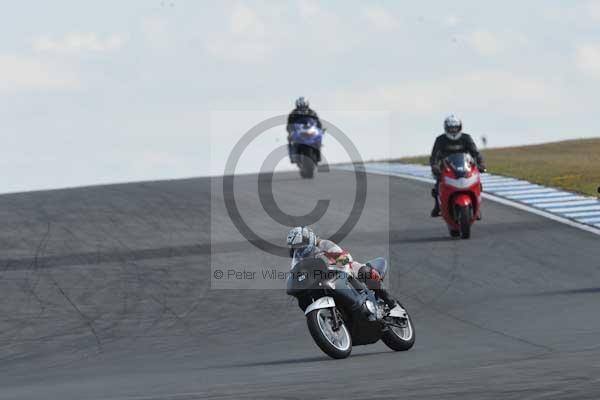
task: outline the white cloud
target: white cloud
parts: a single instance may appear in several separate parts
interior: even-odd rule
[[[66,66],[54,64],[40,59],[32,58],[23,58],[12,56],[0,56],[0,92],[5,93],[11,93],[23,90],[48,90],[71,89],[79,87],[80,83],[77,74]]]
[[[498,54],[502,52],[504,48],[504,44],[498,36],[488,31],[475,31],[467,36],[467,43],[472,47],[480,54],[486,56],[493,56]]]
[[[160,48],[168,46],[170,39],[169,25],[167,19],[160,17],[149,17],[143,17],[141,23],[141,31],[146,41],[150,46]]]
[[[478,53],[483,56],[490,57],[496,56],[505,53],[509,51],[527,46],[529,42],[526,36],[520,33],[511,31],[499,32],[492,32],[484,30],[480,30],[469,33],[466,37],[467,44],[473,48]]]
[[[370,89],[358,88],[336,92],[327,99],[327,103],[336,104],[347,109],[370,110],[400,110],[404,115],[428,117],[437,114],[443,114],[453,110],[467,110],[471,112],[497,112],[507,115],[535,117],[553,115],[559,112],[568,112],[573,110],[573,104],[577,104],[559,82],[550,81],[537,77],[521,77],[507,72],[495,71],[474,72],[458,76],[435,80],[411,81],[382,86]]]
[[[600,21],[600,0],[593,0],[588,3],[588,11],[591,18],[595,21]]]
[[[205,43],[206,50],[213,55],[226,60],[253,64],[269,62],[272,54],[279,45],[285,32],[274,27],[276,21],[272,17],[267,24],[256,10],[238,2],[233,9],[228,22],[226,32],[217,32],[209,37]]]
[[[370,23],[376,30],[383,31],[392,31],[397,29],[400,25],[398,18],[389,12],[384,8],[380,6],[370,6],[364,9],[364,15]]]
[[[461,23],[461,19],[458,17],[454,15],[449,15],[443,18],[442,19],[442,24],[448,27],[453,27],[457,26]]]
[[[318,3],[314,0],[306,0],[298,3],[300,14],[303,18],[310,18],[315,16],[319,14],[320,12],[320,8]]]
[[[229,22],[231,33],[238,36],[263,37],[266,31],[265,24],[261,19],[255,10],[242,4],[238,4],[234,9]]]
[[[97,52],[108,52],[118,50],[124,45],[124,40],[120,35],[114,34],[108,36],[104,38],[95,33],[70,33],[61,38],[56,39],[49,36],[41,36],[35,39],[33,45],[34,49],[39,52],[62,53]]]
[[[353,26],[337,14],[320,7],[319,4],[303,3],[291,15],[285,7],[273,2],[257,3],[252,8],[241,2],[234,5],[230,10],[226,20],[220,24],[221,28],[204,36],[204,47],[209,56],[229,62],[243,64],[272,64],[277,52],[295,49],[299,52],[305,51],[316,59],[338,55],[343,53],[356,46],[358,42],[364,40],[364,35],[358,34]]]
[[[579,69],[583,72],[593,77],[600,78],[600,43],[588,43],[577,46],[576,51],[576,64]]]

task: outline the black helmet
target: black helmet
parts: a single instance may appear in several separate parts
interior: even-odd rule
[[[296,108],[304,110],[309,108],[309,101],[303,97],[299,97],[296,101]]]

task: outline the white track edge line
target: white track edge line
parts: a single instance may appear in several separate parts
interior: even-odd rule
[[[562,223],[572,227],[577,228],[600,236],[600,229],[581,223],[572,220],[555,214],[520,203],[487,193],[483,193],[483,197],[493,201],[519,209],[550,219],[554,221]]]

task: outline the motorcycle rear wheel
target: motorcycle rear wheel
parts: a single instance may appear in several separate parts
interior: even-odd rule
[[[312,337],[315,342],[324,353],[335,359],[340,359],[347,358],[350,354],[352,350],[352,341],[350,333],[337,309],[328,309],[324,308],[311,311],[307,316],[307,324]],[[338,313],[338,318],[341,324],[336,332],[333,329],[333,320],[332,311]]]

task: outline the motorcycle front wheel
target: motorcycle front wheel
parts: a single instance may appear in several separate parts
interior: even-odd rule
[[[307,315],[307,322],[309,330],[314,341],[324,353],[335,359],[341,359],[346,358],[350,355],[352,348],[352,340],[348,329],[343,321],[341,315],[336,308],[325,308],[312,311]],[[334,328],[333,311],[337,313],[338,320],[340,324],[336,331]]]
[[[460,226],[460,233],[462,239],[469,239],[471,232],[471,209],[468,207],[460,207],[458,211],[458,218]]]
[[[301,155],[302,159],[300,165],[300,174],[302,178],[311,179],[314,177],[314,171],[316,167],[314,160],[309,156],[305,155]]]
[[[407,314],[407,318],[403,328],[394,326],[390,326],[383,334],[381,340],[391,349],[395,351],[406,351],[413,347],[415,340],[415,330],[409,315]]]

